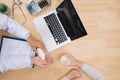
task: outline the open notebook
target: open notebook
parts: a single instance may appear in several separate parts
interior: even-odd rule
[[[33,50],[27,41],[23,39],[10,37],[6,36],[2,36],[1,46],[0,51],[0,55],[3,56],[8,56],[6,57],[11,56],[21,56],[28,55],[32,56],[34,52],[33,51]]]

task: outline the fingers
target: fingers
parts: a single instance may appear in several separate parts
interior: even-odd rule
[[[53,61],[52,57],[46,57],[46,59],[42,61],[42,64],[47,65],[54,63],[53,62]]]
[[[34,64],[38,66],[44,68],[42,67],[46,67],[45,63],[44,65],[40,57],[35,57],[32,59],[33,63]]]
[[[46,65],[39,65],[38,67],[42,68],[46,68]]]
[[[38,41],[37,46],[35,46],[41,48],[46,54],[48,52],[46,47],[44,43],[42,41]]]
[[[43,61],[42,59],[42,64],[46,64],[47,62],[45,58]]]
[[[53,61],[48,61],[46,64],[46,65],[53,64]]]
[[[42,62],[43,65],[48,65],[53,63],[53,61],[52,57],[46,57],[46,58],[43,62],[42,60],[43,64]]]
[[[27,41],[29,42],[35,52],[37,50],[34,48],[38,48],[38,47],[42,49],[46,54],[47,52],[47,50],[44,43],[41,41],[36,39],[31,36],[29,37],[28,37]]]
[[[47,60],[46,64],[48,65],[53,63],[54,62],[52,57],[47,57],[46,60]]]
[[[48,53],[48,51],[46,47],[44,46],[40,47],[39,45],[38,48],[39,46],[45,53]]]
[[[46,57],[47,60],[53,60],[53,58],[51,57]]]
[[[39,41],[38,42],[38,46],[36,47],[45,48],[45,46],[43,42]]]
[[[39,67],[43,68],[48,67],[46,66],[53,63],[53,61],[52,57],[47,57],[45,58],[47,59],[43,60],[39,57],[38,56],[34,58],[34,64],[38,66]]]

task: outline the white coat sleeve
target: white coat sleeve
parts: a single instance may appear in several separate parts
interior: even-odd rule
[[[8,71],[21,69],[26,68],[32,68],[33,67],[33,63],[32,65],[31,60],[35,55],[34,51],[31,49],[32,50],[25,53],[20,54],[22,53],[15,54],[13,53],[8,54],[10,53],[6,54],[0,54],[0,73],[4,73]]]
[[[87,64],[85,64],[80,68],[93,80],[107,80],[103,74],[103,73],[99,71],[99,70],[94,67]]]
[[[6,56],[0,56],[0,73],[4,73],[8,71],[21,69],[26,68],[32,68],[33,65],[31,63],[31,58],[27,56],[10,56],[12,57]]]
[[[27,30],[21,25],[16,21],[5,15],[1,14],[0,15],[0,30],[4,30],[12,34],[22,38],[25,39],[26,39],[30,36],[30,32]]]

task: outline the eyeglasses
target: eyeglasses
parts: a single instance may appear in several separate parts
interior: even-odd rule
[[[12,15],[14,20],[14,15],[15,11],[14,8],[15,10],[15,5],[17,5],[22,14],[24,18],[24,23],[23,21],[22,25],[26,23],[27,21],[27,19],[20,5],[22,4],[22,0],[17,0],[19,1],[13,0],[12,9]]]

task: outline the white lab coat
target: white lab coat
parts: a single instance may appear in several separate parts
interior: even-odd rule
[[[15,70],[23,68],[30,68],[34,65],[31,64],[31,59],[33,56],[33,54],[32,53],[28,53],[24,54],[21,56],[19,56],[19,54],[21,55],[21,53],[19,53],[17,54],[15,55],[17,56],[9,56],[11,57],[1,56],[0,54],[0,72],[4,73],[5,72],[12,70]],[[1,14],[0,15],[0,30],[4,30],[12,34],[20,37],[21,38],[26,39],[30,36],[30,32],[24,28],[24,27],[14,20],[5,15]]]
[[[14,20],[5,15],[1,14],[0,15],[0,30],[4,30],[12,34],[20,37],[21,38],[26,39],[29,37],[27,36],[31,36],[30,35],[29,31],[24,28],[24,27]]]

